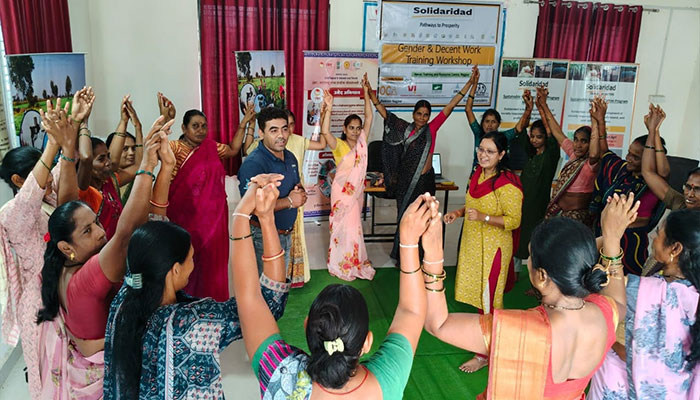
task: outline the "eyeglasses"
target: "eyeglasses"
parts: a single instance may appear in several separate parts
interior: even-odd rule
[[[498,152],[493,150],[485,149],[481,147],[478,147],[477,149],[477,153],[480,154],[484,154],[484,153],[489,156],[493,156],[497,154],[498,154]]]
[[[683,190],[688,192],[692,192],[696,197],[700,197],[700,186],[695,186],[688,184],[684,184],[683,186]]]

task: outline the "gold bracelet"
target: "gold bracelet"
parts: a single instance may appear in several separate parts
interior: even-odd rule
[[[599,250],[600,256],[600,258],[604,260],[614,261],[618,261],[622,260],[624,253],[622,249],[619,254],[616,256],[611,257],[606,255],[603,253],[603,249],[602,248]]]
[[[440,289],[433,289],[426,287],[425,288],[427,291],[437,293],[441,293],[445,291],[445,288],[443,284],[443,287]]]
[[[416,270],[407,272],[408,271],[405,271],[401,269],[400,270],[401,273],[406,274],[408,275],[413,274],[421,270],[421,269],[420,265]]]
[[[434,279],[444,280],[446,276],[446,273],[444,269],[443,270],[441,273],[437,274],[433,274],[425,271],[425,269],[422,269],[424,275],[425,275]]]

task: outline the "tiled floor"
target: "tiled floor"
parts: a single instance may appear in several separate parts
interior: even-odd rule
[[[224,375],[223,381],[224,392],[231,398],[242,399],[252,399],[259,398],[259,389],[258,384],[250,368],[242,341],[237,341],[232,344],[223,352],[221,360]],[[305,225],[306,237],[311,269],[326,269],[325,263],[329,239],[327,221],[314,222],[309,220]],[[29,398],[28,390],[23,371],[25,364],[21,357],[12,370],[6,381],[0,388],[0,399],[24,399]],[[369,257],[375,267],[390,267],[394,264],[389,257],[391,243],[367,243],[367,249]],[[446,265],[456,265],[457,242],[461,220],[447,227],[446,235],[445,252]],[[379,199],[377,205],[377,221],[392,222],[396,217],[395,201]],[[464,203],[454,195],[450,210],[456,209]],[[369,232],[369,216],[364,226],[365,232]],[[391,232],[394,227],[381,227],[384,232]],[[231,203],[231,211],[235,207]]]

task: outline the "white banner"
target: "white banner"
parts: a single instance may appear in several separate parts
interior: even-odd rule
[[[323,90],[329,90],[334,97],[334,106],[332,111],[330,132],[336,136],[341,136],[344,119],[351,114],[358,114],[364,120],[364,93],[361,84],[363,75],[367,73],[370,82],[375,82],[377,78],[377,53],[304,51],[304,114],[297,117],[297,124],[303,126],[303,133],[306,138],[318,140],[320,133],[320,111],[323,98]],[[305,217],[327,216],[330,211],[330,182],[328,178],[335,165],[332,151],[306,151],[304,163],[304,183],[308,198],[304,208]]]
[[[548,104],[556,120],[560,123],[564,108],[564,103],[567,84],[568,60],[503,58],[501,65],[501,72],[498,87],[497,106],[502,118],[500,129],[508,129],[515,126],[526,108],[521,96],[525,90],[530,90],[534,100],[536,88],[541,85],[549,89]],[[540,119],[535,105],[532,120]]]
[[[492,107],[494,103],[494,78],[500,62],[503,31],[503,9],[501,2],[464,3],[381,1],[380,64],[378,92],[380,100],[387,105],[404,106],[413,106],[418,99],[425,99],[438,106],[445,106],[469,78],[472,65],[480,65],[481,79],[476,94],[475,107]]]
[[[638,72],[639,68],[638,64],[600,63],[589,63],[571,62],[569,68],[569,74],[562,128],[570,137],[579,126],[590,125],[590,102],[595,95],[604,95],[608,105],[606,116],[607,140],[610,149],[622,157],[629,145],[633,118]]]

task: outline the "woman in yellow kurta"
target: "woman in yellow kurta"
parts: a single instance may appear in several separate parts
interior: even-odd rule
[[[288,274],[293,288],[303,287],[305,283],[310,280],[310,267],[305,239],[304,222],[304,211],[303,207],[297,207],[298,214],[294,226],[292,233],[292,242],[290,252],[290,265],[288,269]],[[318,141],[313,141],[295,133],[295,115],[289,110],[287,110],[288,126],[288,131],[289,135],[287,140],[286,149],[293,153],[299,164],[299,174],[302,185],[304,185],[303,168],[301,168],[304,162],[306,150],[324,150],[326,147],[326,140],[322,135]],[[260,139],[253,140],[252,129],[255,123],[251,121],[249,126],[251,130],[246,136],[243,146],[247,155],[258,147]]]
[[[478,165],[470,181],[464,208],[445,215],[445,222],[449,224],[459,217],[467,217],[464,224],[457,269],[455,288],[455,300],[473,305],[485,313],[491,313],[494,308],[503,309],[503,295],[514,249],[517,245],[517,235],[520,224],[523,195],[519,178],[510,171],[505,169],[503,159],[506,155],[507,139],[501,132],[492,132],[485,134],[477,149]],[[466,372],[472,372],[486,365],[486,356],[477,355],[459,368]]]

